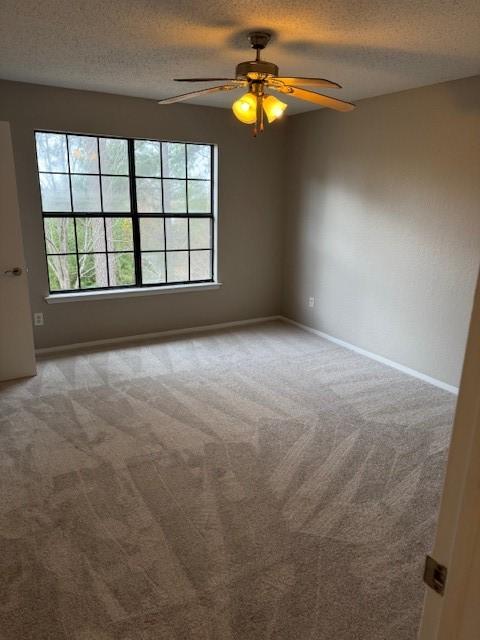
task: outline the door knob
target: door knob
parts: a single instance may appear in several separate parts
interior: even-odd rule
[[[4,271],[4,274],[8,276],[19,276],[23,273],[22,268],[18,267],[14,267],[13,269]]]

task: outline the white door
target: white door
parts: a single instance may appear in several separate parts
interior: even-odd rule
[[[447,567],[445,592],[442,597],[432,590],[427,590],[424,613],[419,635],[419,640],[480,640],[480,279],[479,275],[469,334],[457,407],[435,544],[432,555],[441,564]]]
[[[21,230],[10,127],[8,122],[0,122],[0,381],[35,375],[36,371],[30,304]]]

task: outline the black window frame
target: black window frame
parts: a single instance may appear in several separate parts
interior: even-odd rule
[[[213,143],[119,136],[115,135],[41,129],[34,129],[34,139],[37,179],[40,199],[49,295],[54,296],[66,294],[84,294],[106,291],[117,291],[125,289],[140,289],[178,287],[187,287],[216,282],[217,184],[216,176],[217,148]],[[103,218],[105,233],[105,251],[89,251],[88,255],[105,254],[107,275],[110,284],[109,265],[109,254],[118,254],[133,253],[135,282],[131,284],[93,287],[81,287],[79,256],[85,255],[78,251],[77,218]],[[101,209],[103,209],[102,177],[127,177],[129,182],[130,200],[130,212],[74,211],[71,175],[97,176],[99,180]],[[65,136],[68,171],[41,171],[38,160],[37,147],[37,134],[56,134]],[[41,174],[68,175],[71,211],[44,211],[41,195],[40,178]],[[76,252],[49,254],[45,232],[45,218],[73,218],[74,223]],[[69,140],[68,136],[90,137],[96,139],[99,168],[98,173],[79,173],[71,171],[70,161]],[[100,139],[112,139],[127,141],[128,163],[128,174],[111,174],[101,172],[100,148]],[[78,284],[78,288],[70,289],[51,289],[48,258],[56,255],[67,256],[71,255],[76,256]],[[159,144],[160,156],[160,176],[144,176],[135,172],[135,141],[153,142]],[[133,250],[108,250],[106,235],[106,218],[126,218],[132,220],[132,230]],[[159,180],[161,184],[162,204],[162,212],[148,213],[138,211],[136,180],[144,178]],[[163,177],[163,144],[184,144],[185,158],[185,178]],[[210,180],[188,177],[187,145],[210,147]],[[164,249],[141,251],[140,232],[140,218],[155,219],[163,219]],[[172,179],[185,182],[185,193],[186,211],[179,213],[164,212],[164,181]],[[188,194],[189,181],[210,182],[210,213],[189,213]],[[141,257],[143,253],[164,253],[165,282],[143,283]],[[167,249],[166,220],[171,218],[188,220],[187,229],[188,245],[187,249]],[[192,248],[190,244],[190,223],[192,219],[210,219],[210,248]],[[168,268],[167,253],[188,252],[188,280],[176,281],[168,281]],[[191,280],[191,251],[210,251],[210,278],[198,280]]]

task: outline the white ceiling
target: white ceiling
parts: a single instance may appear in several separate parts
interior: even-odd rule
[[[273,31],[274,37],[263,57],[278,64],[283,74],[325,77],[340,83],[345,89],[329,92],[341,98],[353,100],[477,74],[480,70],[480,0],[279,0],[210,0],[206,2],[190,0],[3,0],[0,4],[0,78],[143,97],[155,99],[210,85],[206,84],[189,85],[172,82],[170,78],[198,76],[233,76],[236,63],[253,57],[244,33],[256,28]],[[231,105],[233,92],[197,99],[194,103],[221,107]],[[290,99],[290,113],[305,111],[316,106]]]

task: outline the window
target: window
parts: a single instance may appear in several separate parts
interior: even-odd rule
[[[50,294],[83,290],[159,286],[212,282],[214,271],[214,152],[213,145],[106,137],[50,132],[35,132]]]

